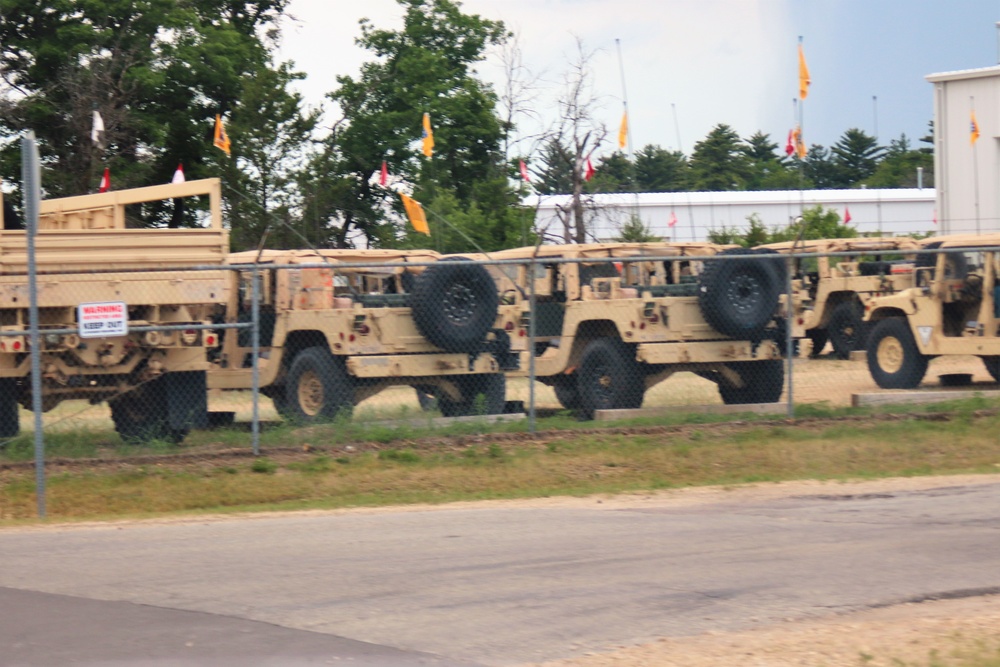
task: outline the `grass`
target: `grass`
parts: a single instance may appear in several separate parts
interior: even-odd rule
[[[878,413],[867,410],[809,407],[810,417],[847,417],[848,421],[794,422],[750,415],[734,426],[732,416],[677,414],[658,420],[634,420],[599,429],[563,414],[540,422],[544,437],[502,437],[506,433],[525,430],[525,424],[455,424],[437,431],[408,426],[398,430],[351,422],[294,429],[283,425],[263,432],[263,456],[224,459],[142,459],[136,455],[175,452],[195,454],[236,445],[245,450],[246,432],[198,433],[182,448],[161,444],[137,449],[114,444],[115,437],[95,431],[47,435],[48,457],[98,457],[115,463],[54,469],[47,478],[47,509],[50,520],[72,520],[151,516],[167,513],[227,512],[453,502],[467,500],[634,492],[690,486],[772,482],[797,479],[837,479],[940,474],[1000,472],[1000,416],[991,413],[998,405],[978,398],[946,404],[946,417],[941,416],[942,406],[900,406],[899,419],[865,419]],[[33,469],[0,470],[0,525],[30,521],[35,513]],[[0,461],[31,460],[32,450],[27,439],[9,444]],[[931,414],[935,419],[905,418]]]

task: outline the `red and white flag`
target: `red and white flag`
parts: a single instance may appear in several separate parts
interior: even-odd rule
[[[595,170],[593,166],[589,157],[587,159],[585,173],[584,177],[586,181],[591,180],[595,174]]]
[[[184,183],[186,179],[184,173],[182,164],[178,164],[178,166],[173,176],[171,183],[174,184]]]
[[[934,208],[932,214],[932,220],[933,224],[937,225],[938,221],[936,212],[936,208]]]
[[[849,224],[852,219],[850,212],[848,207],[845,206],[844,225],[845,225]]]
[[[519,160],[519,165],[520,175],[524,181],[530,183],[530,179],[526,164],[523,160]]]
[[[794,153],[796,149],[795,144],[795,129],[789,129],[788,137],[785,149],[786,155],[790,156]]]
[[[99,192],[101,193],[108,192],[110,188],[110,170],[106,167],[103,174],[99,187]]]
[[[677,223],[677,218],[675,212],[676,211],[671,211],[671,215],[669,220],[668,223],[668,227],[673,228]]]
[[[386,161],[383,160],[381,164],[381,168],[379,181],[379,185],[385,187],[388,183],[388,170]]]

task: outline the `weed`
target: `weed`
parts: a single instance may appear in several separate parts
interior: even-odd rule
[[[405,463],[416,463],[421,461],[421,457],[415,452],[411,450],[401,450],[391,449],[379,452],[378,457],[381,460],[395,461]]]
[[[276,472],[278,468],[278,464],[268,458],[259,458],[254,460],[250,467],[250,470],[255,473],[268,474],[272,474]]]

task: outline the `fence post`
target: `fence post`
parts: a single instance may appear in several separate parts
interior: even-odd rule
[[[527,273],[529,285],[529,323],[528,332],[529,394],[529,433],[535,433],[536,427],[535,367],[535,343],[536,321],[535,266],[535,260],[533,257],[527,267]]]
[[[789,419],[794,418],[794,383],[795,351],[794,338],[795,314],[794,309],[793,276],[795,264],[794,254],[789,256],[786,267],[786,328],[786,345],[788,389],[787,396],[787,415]]]
[[[260,276],[256,262],[253,267],[251,283],[251,330],[252,352],[252,445],[254,457],[260,455],[260,449],[259,399],[260,393],[259,353],[260,343]]]
[[[46,518],[46,492],[45,461],[42,414],[39,314],[37,288],[37,272],[35,252],[35,237],[37,232],[40,203],[40,162],[34,132],[30,130],[21,142],[22,156],[22,182],[25,201],[29,295],[29,336],[31,351],[30,356],[35,459],[37,511],[39,518]]]

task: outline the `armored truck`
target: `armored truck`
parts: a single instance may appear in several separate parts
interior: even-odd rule
[[[180,441],[191,428],[204,426],[207,419],[206,377],[209,351],[218,344],[218,335],[210,328],[214,311],[229,301],[230,281],[222,263],[228,251],[228,234],[221,224],[219,179],[204,180],[42,201],[35,239],[40,335],[42,409],[47,411],[67,399],[82,399],[95,403],[108,401],[117,432],[129,443],[156,439]],[[24,229],[10,229],[13,207],[3,207],[8,220],[0,219],[0,437],[11,438],[19,432],[18,404],[31,410],[33,403],[30,367],[28,240]],[[205,211],[205,226],[196,228],[144,228],[152,211],[184,204]],[[202,271],[190,270],[196,266],[213,267]]]
[[[866,303],[865,321],[872,326],[866,353],[869,372],[879,388],[912,389],[921,383],[932,359],[943,356],[971,355],[980,357],[993,379],[1000,382],[1000,296],[998,276],[1000,272],[1000,233],[979,235],[960,235],[937,237],[922,247],[938,250],[936,254],[922,254],[914,271],[912,287],[890,294],[874,297]]]
[[[299,424],[331,419],[390,386],[412,386],[422,394],[435,397],[444,416],[503,413],[507,385],[503,373],[517,368],[518,356],[511,352],[510,337],[520,314],[516,305],[500,305],[495,283],[484,267],[460,257],[446,257],[430,250],[265,250],[230,254],[226,261],[234,270],[234,286],[221,321],[246,322],[252,318],[255,279],[259,285],[259,387],[283,417]],[[249,330],[226,332],[209,374],[209,388],[224,390],[246,390],[252,387],[253,342]]]
[[[490,253],[494,260],[528,260],[516,270],[519,289],[507,290],[504,297],[520,306],[519,339],[533,332],[534,349],[527,350],[515,375],[526,376],[532,360],[537,380],[553,387],[562,406],[590,419],[598,409],[639,408],[648,389],[679,371],[690,371],[717,383],[722,400],[728,404],[778,402],[784,385],[785,304],[782,297],[785,259],[706,243],[607,243],[531,247]]]

